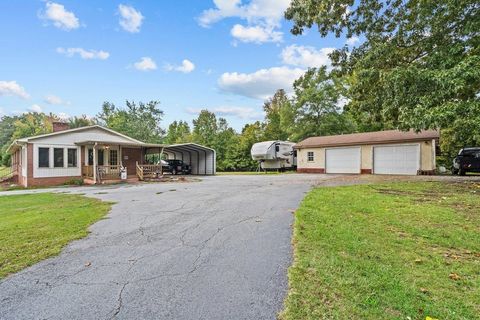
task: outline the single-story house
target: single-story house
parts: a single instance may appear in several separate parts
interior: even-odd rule
[[[294,146],[297,152],[297,172],[312,173],[335,173],[358,174],[395,174],[404,175],[433,174],[436,169],[436,154],[439,138],[439,131],[429,130],[419,132],[409,131],[390,130],[384,131],[328,136],[310,137],[300,142]]]
[[[145,143],[104,127],[96,125],[72,129],[68,129],[68,125],[56,122],[53,126],[53,133],[46,134],[19,139],[13,142],[8,150],[12,157],[12,170],[14,174],[14,181],[24,187],[58,185],[77,179],[82,179],[87,183],[102,183],[113,180],[120,180],[122,171],[126,171],[128,180],[136,180],[160,175],[163,167],[159,164],[147,164],[148,155],[157,155],[157,163],[159,158],[178,159],[191,166],[193,175],[214,175],[216,171],[216,150],[192,143],[170,145]]]

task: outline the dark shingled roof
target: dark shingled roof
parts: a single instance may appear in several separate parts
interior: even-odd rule
[[[412,130],[410,131],[389,130],[387,131],[382,131],[350,134],[327,136],[311,137],[304,140],[295,145],[294,148],[298,149],[316,147],[350,146],[356,145],[375,144],[397,143],[406,142],[430,140],[435,139],[439,139],[440,135],[439,131],[433,130],[427,130],[419,132],[418,133]]]

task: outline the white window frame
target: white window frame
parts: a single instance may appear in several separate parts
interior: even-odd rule
[[[315,160],[315,155],[314,151],[307,151],[307,162],[314,162]],[[311,157],[311,161],[310,159]]]

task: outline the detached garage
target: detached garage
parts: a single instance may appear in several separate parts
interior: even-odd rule
[[[434,174],[436,166],[435,159],[440,132],[432,130],[417,132],[411,131],[405,132],[396,130],[384,131],[330,136],[312,137],[302,141],[295,146],[298,158],[297,160],[298,172],[346,174],[384,174],[403,175]]]

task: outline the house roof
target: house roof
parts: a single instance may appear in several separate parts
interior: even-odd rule
[[[87,131],[93,129],[99,129],[121,137],[130,141],[135,145],[145,145],[145,143],[143,142],[127,136],[111,129],[98,125],[91,125],[93,126],[88,126],[77,128],[59,131],[46,134],[32,136],[15,140],[12,144],[8,147],[7,152],[13,153],[19,146],[34,140],[42,138],[61,135],[70,133],[74,132]],[[119,143],[114,143],[117,144]]]
[[[111,129],[98,125],[91,125],[93,126],[88,126],[71,129],[54,132],[40,135],[32,136],[16,140],[19,142],[28,142],[31,140],[33,140],[52,136],[61,135],[74,132],[91,130],[92,129],[100,129],[108,132],[122,137],[136,143],[142,144],[143,142],[140,141],[127,136]]]
[[[383,131],[349,134],[341,135],[325,136],[311,137],[304,140],[295,145],[294,148],[298,149],[316,147],[350,146],[354,145],[377,144],[396,143],[403,142],[422,141],[426,140],[439,139],[440,135],[439,131],[435,130],[427,130],[418,132],[412,131],[389,130],[387,131]]]

